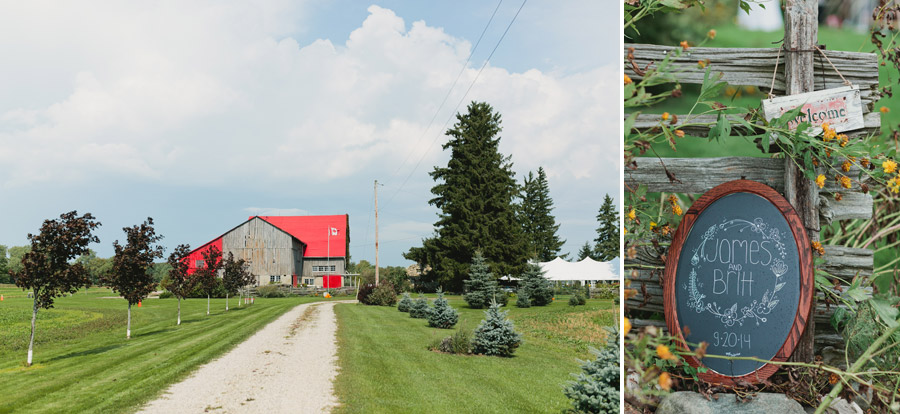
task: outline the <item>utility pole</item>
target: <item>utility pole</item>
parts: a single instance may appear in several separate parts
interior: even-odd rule
[[[376,287],[379,283],[379,265],[378,250],[379,246],[378,239],[378,204],[377,191],[378,183],[376,179],[374,182],[374,197],[375,215],[375,281]]]

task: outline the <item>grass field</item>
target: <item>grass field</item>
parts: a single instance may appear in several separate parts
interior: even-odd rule
[[[20,289],[6,285],[0,287],[5,300],[0,303],[0,391],[0,412],[110,412],[131,412],[158,395],[169,385],[187,376],[193,369],[225,352],[294,306],[323,298],[300,298],[258,299],[253,306],[237,308],[237,300],[231,299],[231,310],[225,312],[225,299],[212,299],[212,315],[206,317],[206,299],[190,299],[182,302],[182,326],[175,326],[177,301],[173,299],[147,299],[141,308],[132,308],[132,340],[125,340],[126,301],[107,298],[114,295],[108,290],[95,288],[57,300],[55,309],[40,311],[36,330],[34,366],[24,368],[30,328],[31,302]]]
[[[563,386],[580,367],[578,360],[591,358],[589,347],[601,348],[605,343],[603,326],[613,326],[618,309],[610,300],[589,300],[587,306],[569,307],[566,296],[560,296],[551,306],[520,309],[509,305],[509,316],[524,336],[524,343],[511,358],[452,355],[429,351],[427,347],[434,340],[450,335],[455,331],[428,327],[425,320],[412,318],[394,308],[346,304],[337,305],[340,374],[335,383],[335,390],[342,405],[336,413],[421,413],[500,412],[559,413],[570,404],[563,393]],[[448,296],[449,301],[460,313],[459,327],[475,328],[483,317],[483,310],[469,309],[459,296]]]

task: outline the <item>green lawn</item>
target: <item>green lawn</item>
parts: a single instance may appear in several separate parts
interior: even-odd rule
[[[568,296],[561,296],[550,306],[521,309],[509,306],[509,316],[515,323],[517,330],[524,334],[524,343],[511,358],[451,355],[429,351],[427,347],[434,340],[450,335],[455,331],[430,328],[425,320],[412,318],[394,308],[339,303],[335,308],[339,323],[338,333],[340,373],[335,383],[335,389],[342,406],[335,411],[341,413],[421,413],[500,412],[559,413],[570,404],[563,393],[563,386],[580,367],[578,360],[591,358],[589,347],[599,348],[605,344],[603,326],[613,326],[619,308],[608,300],[588,300],[588,306],[568,307]],[[483,317],[483,310],[469,309],[459,296],[448,296],[450,303],[460,311],[460,325],[473,330]]]
[[[167,386],[184,378],[195,368],[227,351],[253,333],[296,305],[323,298],[258,299],[252,307],[236,307],[237,300],[231,299],[231,310],[225,313],[225,299],[212,299],[212,315],[206,317],[206,299],[190,299],[182,302],[182,326],[175,326],[177,300],[173,299],[147,299],[141,308],[132,308],[132,340],[125,340],[126,302],[121,299],[107,299],[114,294],[107,290],[94,288],[57,300],[55,309],[39,311],[33,367],[24,368],[31,314],[31,302],[20,289],[6,285],[0,287],[5,300],[0,303],[0,406],[0,412],[132,412],[144,403],[158,396]]]

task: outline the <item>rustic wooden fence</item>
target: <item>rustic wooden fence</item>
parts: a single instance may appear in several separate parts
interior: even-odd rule
[[[785,196],[800,216],[813,240],[818,240],[820,224],[852,219],[868,219],[872,217],[873,199],[856,183],[849,189],[840,188],[832,177],[826,181],[826,186],[820,190],[800,173],[788,158],[723,157],[717,158],[667,158],[645,157],[636,159],[635,165],[625,166],[626,191],[645,185],[649,192],[698,194],[729,181],[742,178],[766,183]],[[723,80],[734,86],[752,86],[768,92],[775,72],[774,94],[781,96],[844,86],[842,78],[815,48],[817,40],[816,0],[786,0],[785,42],[782,49],[692,48],[672,60],[679,82],[686,84],[702,84],[705,70],[699,67],[698,61],[707,61],[712,73],[723,72]],[[825,55],[848,81],[860,88],[865,128],[844,132],[851,138],[877,133],[880,128],[880,113],[873,108],[875,101],[881,97],[878,88],[878,62],[875,54],[824,50]],[[628,299],[626,305],[629,310],[663,312],[663,294],[662,281],[665,247],[641,246],[634,258],[625,260],[626,275],[638,295]],[[837,305],[826,305],[822,293],[817,291],[817,299],[813,304],[813,318],[794,354],[794,360],[811,361],[815,352],[826,346],[843,346],[843,339],[829,324]],[[822,271],[847,279],[857,276],[871,276],[873,269],[873,251],[865,249],[826,245]],[[640,80],[644,71],[674,52],[676,48],[647,44],[625,44],[623,52],[626,74],[633,79]],[[659,126],[659,114],[640,114],[633,127],[639,130],[648,130]],[[674,129],[686,123],[714,124],[716,115],[691,116],[678,115]],[[710,127],[691,126],[682,128],[688,135],[707,136]],[[633,318],[632,322],[635,327],[650,325],[665,328],[665,322]],[[678,181],[668,179],[667,171],[673,173]],[[844,196],[837,202],[833,194],[839,192]],[[728,116],[743,117],[742,113]]]

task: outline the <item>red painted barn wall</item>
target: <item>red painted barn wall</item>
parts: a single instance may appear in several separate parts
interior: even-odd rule
[[[197,269],[196,264],[197,260],[203,260],[203,253],[207,252],[212,246],[216,246],[221,252],[222,248],[222,237],[220,236],[219,238],[215,239],[200,247],[191,252],[188,256],[188,262],[189,266],[188,270],[188,274],[193,274]]]
[[[338,275],[324,275],[323,278],[323,288],[338,288],[342,287],[342,276]]]

